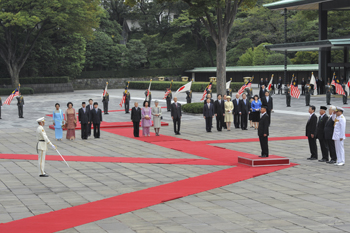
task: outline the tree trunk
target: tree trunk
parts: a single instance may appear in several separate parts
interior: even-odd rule
[[[226,94],[226,55],[227,41],[227,37],[223,36],[221,36],[221,37],[216,45],[217,65],[217,94],[222,94],[222,95]]]
[[[21,68],[19,68],[17,64],[9,64],[9,62],[7,61],[5,61],[7,66],[7,68],[11,78],[12,86],[13,88],[17,88],[19,85],[19,75]]]

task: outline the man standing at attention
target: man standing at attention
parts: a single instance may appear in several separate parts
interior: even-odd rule
[[[214,104],[214,111],[216,118],[217,127],[217,131],[222,131],[222,127],[223,128],[225,123],[224,122],[225,109],[224,104],[224,100],[221,99],[221,94],[218,94],[217,97],[217,99]]]
[[[326,163],[331,164],[335,164],[337,160],[335,145],[333,138],[332,140],[334,129],[334,119],[333,121],[332,116],[334,113],[336,108],[334,107],[336,106],[330,106],[329,109],[329,116],[327,121],[325,125],[324,132],[325,138],[331,159]],[[328,159],[328,153],[327,155],[327,161]]]
[[[47,144],[49,144],[53,147],[52,148],[56,150],[56,146],[52,144],[47,135],[44,129],[45,121],[44,117],[37,119],[37,121],[39,125],[36,131],[38,144],[37,142],[38,163],[39,173],[39,177],[46,177],[50,176],[46,174],[44,168],[45,170],[45,160],[47,149]]]
[[[84,141],[85,140],[88,138],[88,124],[90,119],[89,118],[89,113],[86,107],[86,103],[84,102],[82,102],[82,108],[79,109],[78,116],[79,121],[81,125],[81,137]]]
[[[309,108],[309,113],[310,115],[306,125],[306,136],[308,137],[308,141],[311,155],[312,156],[306,159],[310,160],[317,160],[318,156],[316,140],[317,121],[317,117],[315,114],[316,107],[311,105]]]
[[[19,91],[19,94],[16,98],[18,102],[17,104],[18,108],[19,119],[20,118],[24,118],[23,115],[24,97],[23,99],[23,97]]]
[[[240,128],[240,113],[239,115],[240,109],[240,100],[239,98],[240,96],[237,92],[236,97],[234,100],[232,100],[234,108],[233,110],[234,118],[234,124],[235,128]]]
[[[89,117],[88,130],[88,136],[91,136],[91,113],[94,108],[93,105],[93,100],[91,99],[89,99],[89,104],[86,109],[88,110]]]
[[[247,99],[246,94],[243,94],[242,96],[242,100],[240,102],[240,111],[239,113],[241,117],[241,129],[243,130],[247,130],[248,115],[250,114],[250,103]]]
[[[138,106],[138,102],[136,102],[135,101],[134,106],[131,111],[131,121],[133,122],[134,132],[134,137],[139,137],[139,127],[142,115],[141,113],[141,109]]]
[[[94,108],[91,112],[91,117],[90,121],[93,123],[94,133],[94,138],[100,138],[100,124],[102,121],[102,113],[101,109],[98,108],[98,104],[96,101],[94,104]]]
[[[266,112],[267,106],[262,106],[261,108],[261,112],[262,114],[260,120],[259,119],[258,133],[261,149],[261,156],[258,157],[267,157],[269,156],[268,145],[269,127],[269,117],[267,113]]]
[[[180,135],[180,129],[182,113],[181,110],[181,104],[177,103],[177,97],[174,97],[174,102],[171,107],[171,116],[173,121],[174,127],[174,131],[176,135]],[[208,99],[210,99],[209,97]]]
[[[211,132],[212,120],[212,119],[214,116],[214,108],[213,104],[210,103],[210,99],[207,99],[206,102],[208,103],[204,104],[203,112],[203,116],[206,122],[206,130],[207,132]]]
[[[316,138],[318,138],[320,144],[322,155],[322,159],[318,161],[320,162],[328,162],[328,150],[327,143],[325,139],[325,125],[328,120],[328,117],[326,113],[327,107],[323,106],[321,106],[320,109],[320,116],[317,125],[317,131]]]
[[[273,100],[271,96],[270,95],[269,91],[266,91],[264,96],[261,101],[262,103],[262,105],[267,106],[266,112],[267,110],[267,114],[269,117],[269,125],[271,122],[271,113],[273,110]]]
[[[337,107],[335,111],[335,114],[331,115],[334,120],[334,130],[332,139],[334,140],[337,158],[337,163],[333,164],[335,165],[342,166],[345,164],[345,159],[344,142],[345,138],[346,120],[343,114],[343,108]]]
[[[109,96],[109,95],[106,91],[106,93],[103,97],[103,101],[102,99],[103,104],[104,114],[109,114],[108,111]],[[105,90],[104,88],[103,90]]]

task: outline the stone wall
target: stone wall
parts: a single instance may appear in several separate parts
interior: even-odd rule
[[[54,84],[24,84],[20,86],[23,87],[29,87],[33,89],[34,90],[34,94],[43,93],[51,93],[70,92],[74,92],[73,86],[72,83],[58,83]]]
[[[97,89],[102,89],[106,86],[106,82],[108,82],[108,88],[110,89],[125,88],[125,83],[128,81],[148,81],[151,79],[154,81],[158,81],[158,78],[152,77],[139,77],[135,78],[109,78],[89,79],[75,79],[72,81],[74,89],[75,90]],[[167,79],[177,81],[181,81],[179,77],[166,77]]]

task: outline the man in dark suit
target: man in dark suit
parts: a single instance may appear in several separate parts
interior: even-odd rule
[[[311,105],[310,104],[309,111],[310,115],[308,121],[306,125],[306,135],[308,138],[309,146],[311,155],[312,156],[306,159],[310,160],[317,160],[318,157],[316,140],[317,122],[317,117],[315,114],[316,107]]]
[[[337,161],[336,151],[335,147],[335,143],[333,139],[332,140],[334,129],[334,122],[332,118],[332,114],[334,113],[335,108],[334,106],[330,106],[329,109],[329,116],[326,123],[325,122],[324,133],[325,141],[326,141],[330,156],[330,161],[326,162],[330,164],[335,164]],[[327,161],[328,159],[328,150],[327,152]]]
[[[204,99],[204,104],[208,103],[207,102],[207,99],[210,99],[210,103],[213,104],[214,104],[214,100],[212,99],[211,94],[207,94],[205,101]]]
[[[305,78],[302,78],[301,85],[302,92],[301,95],[304,95],[305,93],[305,87],[306,83]]]
[[[166,98],[167,108],[168,113],[170,110],[171,112],[171,104],[172,94],[171,89],[170,91]],[[168,88],[167,88],[166,92],[170,89]]]
[[[278,94],[282,94],[282,86],[283,84],[282,79],[280,76],[277,84],[278,92]]]
[[[90,112],[91,114],[91,120],[89,120],[93,123],[94,133],[94,138],[100,138],[100,124],[102,121],[102,113],[101,109],[98,108],[98,104],[96,101],[94,104],[94,109]]]
[[[260,99],[265,96],[266,89],[264,85],[262,85],[259,92],[259,97]]]
[[[234,100],[232,100],[234,107],[233,111],[234,119],[234,124],[235,128],[240,128],[240,113],[239,115],[240,109],[240,100],[239,98],[240,96],[237,92],[236,97]]]
[[[125,113],[128,114],[129,112],[130,106],[130,102],[131,96],[130,98],[130,93],[128,90],[125,97],[125,101],[124,105],[125,109]]]
[[[287,107],[291,107],[291,88],[289,82],[285,88],[286,102]]]
[[[265,78],[265,82],[264,83],[265,87],[268,87],[269,83],[269,79],[267,78]]]
[[[247,99],[246,94],[243,94],[242,96],[242,100],[240,100],[240,111],[239,113],[241,117],[241,129],[243,130],[247,130],[247,126],[248,116],[250,113],[250,103]]]
[[[134,106],[131,111],[131,121],[133,122],[134,132],[134,137],[139,137],[139,127],[141,119],[141,110],[138,106],[138,102],[136,102],[135,101]]]
[[[262,105],[267,106],[267,113],[269,117],[269,125],[271,122],[271,113],[273,110],[273,98],[270,96],[268,90],[267,92],[266,90],[265,95],[262,99]]]
[[[324,131],[325,125],[328,119],[328,117],[326,113],[327,107],[323,106],[321,106],[320,109],[320,116],[317,125],[317,129],[316,138],[318,138],[320,144],[322,155],[322,159],[318,161],[321,162],[328,162],[328,149],[327,144],[325,138]]]
[[[173,121],[174,127],[174,131],[176,135],[180,135],[180,129],[182,113],[181,110],[181,104],[177,103],[177,97],[174,97],[174,102],[171,106],[171,116]]]
[[[89,114],[89,110],[87,110],[85,102],[82,102],[82,108],[79,109],[78,114],[78,118],[81,125],[81,138],[84,140],[88,138],[88,125],[90,118]]]
[[[94,108],[93,104],[93,100],[91,99],[89,99],[89,104],[86,108],[88,111],[89,117],[88,130],[87,134],[88,132],[88,136],[91,136],[91,123],[92,125],[91,118],[91,112]]]
[[[214,116],[214,105],[210,103],[210,99],[207,99],[207,103],[205,105],[204,103],[203,112],[203,116],[206,122],[206,130],[207,132],[211,132],[212,120],[212,119]]]
[[[261,149],[261,156],[258,157],[267,157],[269,156],[268,145],[269,127],[269,117],[267,113],[266,112],[267,106],[262,106],[261,108],[261,112],[262,114],[260,120],[259,119],[258,133]]]
[[[225,101],[221,99],[221,94],[218,94],[217,97],[217,99],[214,104],[214,113],[216,117],[217,129],[218,131],[222,131],[222,127],[223,128],[225,123],[224,122],[225,109],[224,104]]]
[[[109,114],[108,111],[109,96],[109,95],[106,91],[106,93],[103,97],[102,103],[103,103],[104,114]],[[104,88],[103,90],[105,90]]]
[[[259,83],[259,86],[261,89],[262,85],[265,85],[265,83],[263,79],[262,77]]]
[[[17,98],[16,96],[16,98],[18,102],[18,104],[17,102],[18,110],[19,118],[24,118],[23,115],[24,97],[23,99],[23,97],[19,91]]]

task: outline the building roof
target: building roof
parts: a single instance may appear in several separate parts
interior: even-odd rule
[[[268,49],[275,51],[284,51],[286,50],[291,52],[296,51],[318,51],[319,49],[320,48],[325,47],[329,47],[334,50],[339,49],[343,49],[345,45],[346,46],[350,46],[350,39],[349,38],[345,39],[333,39],[316,41],[300,42],[292,43],[288,43],[269,45],[264,46]]]
[[[283,72],[284,70],[284,65],[266,65],[264,66],[236,66],[226,67],[226,72]],[[318,64],[300,64],[296,65],[288,65],[287,67],[287,71],[318,71]],[[190,70],[186,70],[185,72],[196,73],[201,73],[216,72],[218,68],[214,67],[198,67]]]
[[[292,10],[318,10],[319,8],[319,3],[327,2],[330,1],[334,1],[332,0],[283,0],[275,2],[271,3],[262,5],[272,10],[281,10],[287,8],[285,9]]]

